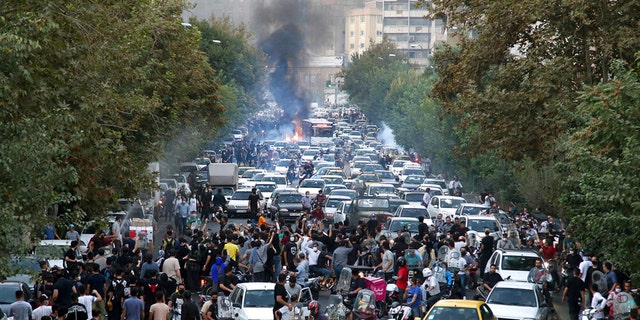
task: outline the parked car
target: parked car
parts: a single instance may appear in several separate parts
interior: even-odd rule
[[[400,187],[403,188],[410,190],[416,190],[419,188],[423,181],[425,177],[421,175],[408,175],[401,184]]]
[[[11,304],[16,301],[15,292],[21,289],[24,293],[24,301],[28,302],[33,303],[34,296],[26,283],[17,281],[2,281],[0,284],[0,308],[4,314],[9,315],[9,309]]]
[[[550,310],[542,291],[538,285],[534,283],[510,281],[501,281],[495,285],[487,297],[486,302],[494,313],[499,319],[525,319],[546,320],[551,318]]]

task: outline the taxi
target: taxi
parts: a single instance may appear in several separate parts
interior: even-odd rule
[[[467,320],[497,320],[490,308],[484,301],[451,299],[437,301],[422,320],[458,320],[462,319]]]

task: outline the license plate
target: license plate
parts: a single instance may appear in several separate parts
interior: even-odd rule
[[[298,217],[302,214],[298,213],[290,213],[289,215],[293,217]]]

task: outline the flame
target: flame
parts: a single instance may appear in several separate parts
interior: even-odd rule
[[[293,137],[293,141],[296,142],[300,139],[299,138],[298,132],[295,132]]]
[[[289,134],[286,134],[285,139],[286,142],[290,142],[291,140],[291,138]]]
[[[298,137],[302,137],[303,133],[302,126],[302,120],[300,119],[295,119],[291,122],[295,125],[295,133]]]

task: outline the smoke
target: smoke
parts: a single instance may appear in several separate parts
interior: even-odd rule
[[[404,152],[402,147],[397,144],[394,137],[393,130],[390,128],[388,126],[385,122],[382,122],[382,127],[377,136],[377,139],[381,141],[384,144],[391,147],[396,148],[401,152]]]
[[[271,69],[269,84],[269,90],[278,104],[282,107],[284,116],[281,120],[281,124],[289,124],[292,120],[306,118],[309,112],[310,102],[305,93],[300,76],[299,68],[305,68],[309,55],[309,42],[321,42],[324,26],[324,20],[318,12],[311,6],[310,1],[304,0],[265,0],[262,4],[255,7],[253,21],[258,39],[258,44],[269,57],[269,65]]]

